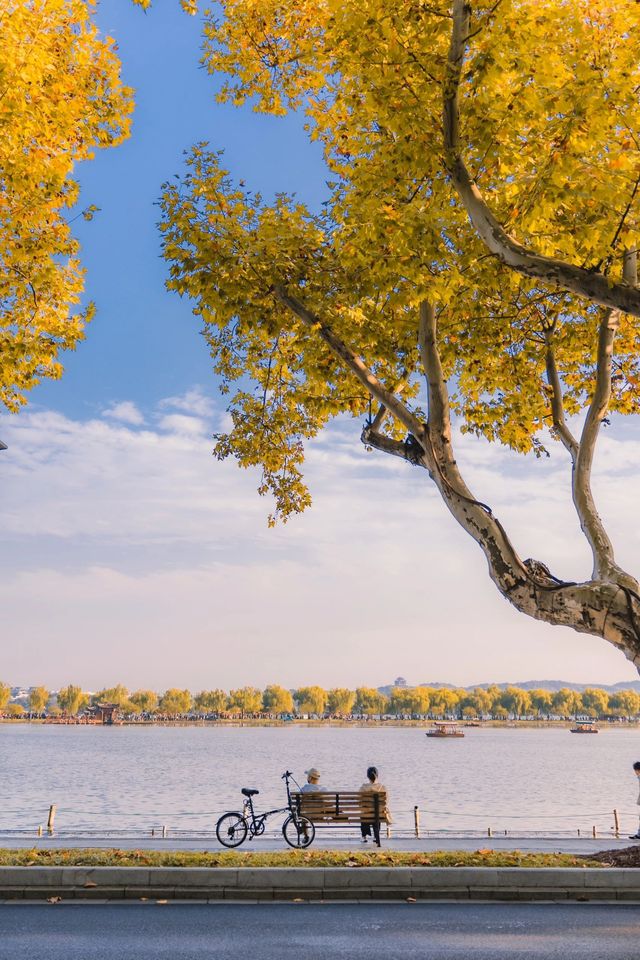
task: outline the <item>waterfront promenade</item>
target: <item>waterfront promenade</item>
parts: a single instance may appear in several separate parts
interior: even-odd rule
[[[424,852],[455,850],[474,851],[480,849],[502,851],[518,850],[529,853],[552,853],[556,852],[588,856],[603,850],[623,849],[633,843],[626,837],[602,837],[598,839],[567,837],[516,836],[487,838],[482,836],[441,836],[437,837],[395,837],[382,841],[381,851]],[[29,837],[0,834],[0,849],[80,849],[87,848],[168,851],[224,851],[214,837],[180,839],[142,836],[118,837],[57,836],[49,837]],[[357,836],[329,836],[318,834],[310,850],[329,850],[366,852],[378,850],[373,844],[361,844]],[[274,833],[251,841],[247,840],[238,851],[244,853],[269,853],[289,850],[281,834]]]

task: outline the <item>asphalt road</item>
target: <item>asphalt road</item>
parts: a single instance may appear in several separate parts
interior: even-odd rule
[[[0,960],[455,960],[613,960],[637,960],[640,955],[640,910],[637,905],[545,904],[372,903],[364,904],[240,904],[150,903],[0,904]]]

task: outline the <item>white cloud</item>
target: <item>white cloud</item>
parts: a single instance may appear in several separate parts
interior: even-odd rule
[[[541,676],[606,682],[636,675],[624,658],[603,642],[525,619],[509,606],[490,583],[482,553],[450,517],[426,472],[362,448],[356,423],[339,423],[310,446],[307,473],[315,502],[310,512],[271,532],[265,526],[270,504],[256,495],[257,473],[213,460],[207,419],[217,413],[180,410],[174,400],[163,403],[141,431],[136,424],[102,419],[72,420],[52,411],[28,412],[2,420],[2,434],[11,447],[0,455],[3,495],[0,516],[5,542],[0,587],[3,633],[13,640],[3,652],[3,675],[15,682],[61,683],[76,679],[91,688],[119,680],[132,684],[231,685],[274,681],[292,685],[313,680],[327,684],[381,683],[401,674],[415,680],[442,679],[462,683]],[[509,531],[521,555],[541,558],[556,572],[573,580],[589,573],[589,557],[571,507],[568,468],[562,451],[550,461],[522,460],[467,436],[457,439],[459,460],[475,496],[490,503]],[[640,468],[640,443],[633,439],[618,443],[607,438],[594,483],[621,557],[637,565],[634,489],[616,470]]]
[[[172,434],[189,436],[204,435],[208,433],[206,421],[198,417],[187,415],[174,413],[160,417],[158,422],[159,428]]]
[[[198,386],[181,395],[163,399],[158,406],[163,409],[174,409],[189,414],[200,416],[209,416],[213,414],[214,410],[214,403]]]
[[[144,417],[136,404],[130,401],[123,401],[112,405],[103,412],[103,416],[109,418],[133,425],[142,425],[144,422]]]

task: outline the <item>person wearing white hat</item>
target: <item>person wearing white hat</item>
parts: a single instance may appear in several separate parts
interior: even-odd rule
[[[319,785],[320,773],[314,766],[308,770],[305,773],[307,777],[307,782],[301,789],[301,793],[319,792],[326,791],[326,787]]]

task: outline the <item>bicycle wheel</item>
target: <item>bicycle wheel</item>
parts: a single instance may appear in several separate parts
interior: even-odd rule
[[[283,824],[282,830],[284,838],[288,845],[294,848],[307,848],[314,840],[316,831],[313,823],[305,817],[290,815]]]
[[[248,830],[246,821],[240,813],[233,812],[225,814],[218,819],[216,826],[216,835],[220,843],[226,847],[233,848],[238,846],[243,843],[247,836]]]

